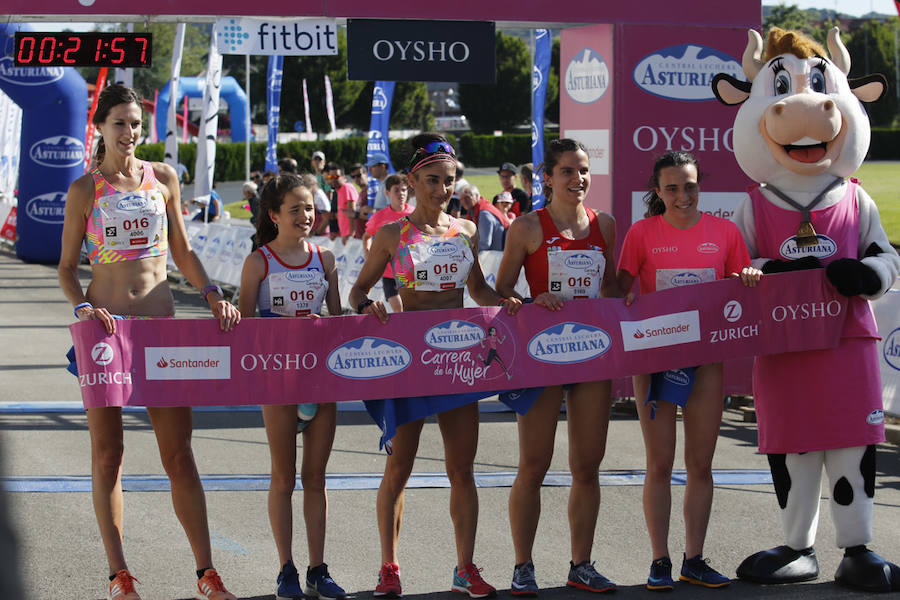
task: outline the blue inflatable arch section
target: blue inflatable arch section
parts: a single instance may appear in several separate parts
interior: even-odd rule
[[[87,120],[87,89],[85,81],[74,68],[60,67],[17,68],[13,62],[14,35],[16,31],[34,31],[27,23],[0,23],[0,89],[22,109],[22,121],[18,186],[18,200],[16,253],[19,258],[27,262],[55,264],[59,260],[67,190],[72,181],[84,174],[85,158],[84,142]]]
[[[231,119],[231,137],[233,142],[242,142],[247,140],[246,118],[247,114],[247,98],[244,91],[230,75],[221,78],[220,99],[226,102],[229,108]],[[158,139],[165,140],[166,136],[166,124],[170,100],[170,90],[171,80],[159,92],[155,109],[157,134]],[[194,77],[180,77],[178,88],[175,98],[176,107],[185,97],[202,97],[206,82],[206,78]]]

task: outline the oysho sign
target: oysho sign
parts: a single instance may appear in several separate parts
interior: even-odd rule
[[[450,81],[480,83],[495,83],[495,28],[493,22],[348,19],[347,27],[348,80],[415,81]]]
[[[275,55],[289,56],[334,55],[338,54],[337,39],[337,25],[333,19],[268,19],[231,17],[218,19],[215,24],[217,49],[222,54]]]

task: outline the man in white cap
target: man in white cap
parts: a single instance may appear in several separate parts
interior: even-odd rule
[[[330,196],[332,189],[323,175],[326,162],[326,157],[322,151],[318,150],[312,153],[311,163],[312,171],[315,176],[318,183],[319,187],[325,194]]]
[[[523,190],[515,186],[518,169],[514,164],[508,162],[504,162],[497,171],[503,191],[509,192],[514,201],[511,211],[516,217],[531,211],[531,201],[529,195]],[[496,202],[496,195],[494,200]]]

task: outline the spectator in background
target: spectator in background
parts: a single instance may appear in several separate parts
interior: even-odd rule
[[[531,206],[533,191],[533,163],[525,163],[520,167],[519,174],[523,189],[529,197],[529,206]]]
[[[272,171],[266,171],[262,176],[262,180],[263,184],[262,187],[264,188],[266,184],[268,184],[272,179],[278,175],[276,172]]]
[[[359,194],[358,198],[356,217],[354,224],[354,228],[353,237],[362,238],[365,232],[365,225],[371,213],[374,212],[368,204],[368,193],[369,179],[366,171],[362,164],[358,163],[353,163],[348,170],[349,176],[358,189]]]
[[[313,195],[314,200],[315,218],[312,234],[313,236],[322,235],[327,235],[332,214],[331,209],[331,203],[329,198],[318,186],[316,176],[310,173],[300,175],[304,185],[309,188]]]
[[[474,184],[467,184],[459,193],[460,208],[459,210],[460,218],[464,218],[477,223],[478,204],[484,200],[481,196],[479,189]]]
[[[286,157],[278,160],[279,175],[292,174],[297,174],[298,170],[298,164],[296,160],[290,157]]]
[[[312,172],[316,178],[320,189],[328,196],[331,196],[332,189],[326,180],[324,173],[326,162],[326,158],[323,152],[318,150],[313,153],[310,164],[312,168]]]
[[[208,201],[196,199],[192,200],[193,204],[200,206],[201,210],[198,214],[194,216],[193,221],[203,221],[206,216],[205,222],[212,222],[218,220],[223,208],[222,200],[216,191],[217,181],[213,181],[212,189],[210,191],[210,196]]]
[[[354,232],[354,223],[356,219],[359,196],[355,186],[347,181],[341,166],[333,162],[329,162],[326,166],[326,177],[333,190],[331,202],[332,210],[336,213],[337,227],[340,236],[344,245]],[[332,236],[334,231],[332,228]]]
[[[498,174],[502,190],[510,193],[514,201],[511,211],[514,215],[519,216],[531,211],[531,202],[530,197],[525,191],[515,186],[518,168],[513,164],[505,161],[498,170]]]
[[[408,187],[406,174],[392,174],[386,178],[384,184],[387,189],[389,205],[373,214],[366,225],[366,231],[363,240],[364,254],[367,258],[373,238],[380,227],[388,223],[394,222],[411,213],[415,209],[407,204]],[[382,278],[383,289],[385,297],[391,307],[392,312],[402,312],[403,308],[394,277],[392,266],[390,262],[385,268]]]
[[[507,192],[502,192],[495,197],[496,206],[485,201],[478,213],[478,221],[479,251],[488,250],[494,250],[503,251],[505,244],[506,234],[511,221],[510,208],[513,203],[513,197]]]
[[[389,202],[385,187],[385,181],[389,174],[389,159],[384,153],[374,153],[365,164],[371,176],[370,185],[376,185],[373,180],[377,181],[377,188],[374,201],[373,212],[385,208]]]
[[[462,162],[458,162],[456,170],[456,180],[455,185],[454,194],[458,196],[463,188],[470,184],[464,177],[464,166]]]
[[[252,181],[247,181],[242,186],[242,193],[251,213],[250,222],[255,228],[257,221],[260,198],[258,192],[258,187],[256,183]]]

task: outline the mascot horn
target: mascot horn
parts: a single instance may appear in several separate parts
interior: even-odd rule
[[[850,301],[840,344],[835,349],[756,357],[753,383],[761,452],[767,454],[781,515],[786,544],[747,557],[738,569],[738,577],[759,583],[785,583],[814,579],[820,574],[814,548],[823,468],[827,474],[838,547],[846,551],[834,577],[839,584],[871,592],[900,591],[900,569],[866,547],[872,537],[876,445],[884,440],[884,418],[876,343],[878,332],[869,303],[889,289],[900,271],[900,259],[884,233],[875,203],[854,179],[848,179],[862,164],[870,141],[869,121],[861,103],[876,101],[887,89],[884,77],[876,74],[848,81],[850,58],[836,27],[828,33],[828,54],[820,44],[802,34],[774,28],[769,32],[764,58],[762,37],[751,29],[742,65],[749,82],[718,73],[711,84],[718,99],[726,105],[741,104],[734,125],[734,153],[740,166],[757,184],[750,188],[734,217],[756,266],[766,273],[825,267],[828,280]]]

